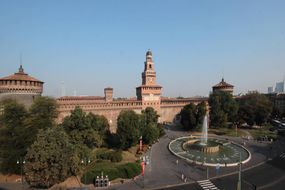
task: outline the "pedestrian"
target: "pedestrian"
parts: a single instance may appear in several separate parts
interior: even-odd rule
[[[184,174],[182,174],[181,176],[182,182],[184,179]]]

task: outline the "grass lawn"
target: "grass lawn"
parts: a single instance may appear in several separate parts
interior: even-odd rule
[[[238,129],[236,132],[236,129],[230,128],[210,128],[209,131],[210,134],[222,135],[235,137],[238,136],[240,137],[247,136],[247,133],[242,130]]]
[[[248,132],[252,135],[254,139],[260,139],[266,136],[270,139],[276,139],[278,135],[277,132],[271,131],[268,129],[271,127],[266,127],[268,126],[258,129],[249,129]]]
[[[119,162],[112,162],[109,160],[102,160],[98,159],[93,161],[92,163],[88,165],[87,172],[85,174],[87,178],[87,181],[91,183],[95,176],[100,175],[103,171],[104,175],[108,175],[110,180],[115,180],[117,181],[123,179],[121,178],[126,178],[133,177],[139,174],[140,172],[140,165],[137,161],[139,160],[139,158],[136,154],[138,147],[139,146],[135,146],[130,148],[130,149],[126,151],[122,151],[122,160]],[[94,152],[95,155],[104,152],[113,151],[112,149],[102,148],[97,148]]]

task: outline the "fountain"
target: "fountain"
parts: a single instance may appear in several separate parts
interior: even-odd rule
[[[208,118],[206,114],[203,121],[202,134],[194,136],[194,135],[183,137],[178,138],[174,140],[169,143],[169,150],[175,155],[190,162],[198,163],[209,166],[215,166],[218,164],[221,166],[236,166],[239,162],[240,154],[242,158],[242,163],[245,163],[249,161],[251,157],[251,155],[249,151],[240,145],[221,138],[208,137]]]
[[[183,144],[183,148],[186,150],[191,149],[195,149],[205,153],[214,153],[219,151],[219,149],[220,143],[218,143],[214,141],[210,140],[208,143],[208,122],[207,115],[205,115],[204,118],[202,128],[202,134],[200,139],[192,139],[188,141]]]
[[[202,128],[202,136],[203,138],[201,139],[201,143],[199,144],[203,145],[207,145],[208,135],[208,122],[207,115],[205,115],[204,118]]]

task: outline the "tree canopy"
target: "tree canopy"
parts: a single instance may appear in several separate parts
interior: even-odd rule
[[[69,142],[68,137],[64,131],[60,128],[49,128],[51,129],[41,130],[38,134],[36,140],[31,146],[28,150],[27,154],[25,157],[25,162],[24,169],[26,181],[32,186],[41,187],[49,187],[57,183],[64,181],[67,177],[78,174],[80,170],[80,160],[73,149],[71,144]]]
[[[186,130],[191,130],[195,129],[200,125],[203,123],[203,119],[206,113],[206,106],[205,102],[201,102],[196,106],[195,104],[191,103],[184,106],[180,113],[181,117],[181,123]]]
[[[151,144],[153,143],[159,138],[160,134],[160,130],[158,127],[158,118],[159,116],[155,110],[151,107],[148,107],[144,110],[142,110],[141,119],[141,129],[140,129],[143,140],[143,142],[147,144]]]
[[[88,148],[92,149],[96,147],[100,147],[103,143],[103,137],[101,136],[106,129],[104,128],[108,127],[108,124],[106,118],[102,116],[97,116],[91,113],[87,114],[79,107],[76,107],[71,113],[71,115],[66,117],[63,122],[62,125],[66,132],[69,136],[70,141],[72,144],[80,146],[80,150],[83,146],[89,147]]]
[[[247,95],[246,95],[239,99],[239,109],[238,116],[239,114],[239,119],[241,122],[245,122],[250,125],[257,124],[257,125],[261,125],[267,121],[272,111],[272,104],[269,99],[265,96],[261,94],[257,93],[251,93]]]
[[[138,143],[140,135],[140,125],[141,123],[139,115],[137,114],[132,110],[129,110],[125,111],[121,111],[121,112],[118,117],[117,122],[117,133],[120,143],[120,148],[125,149],[127,149],[134,145]]]
[[[1,121],[2,126],[0,130],[0,152],[2,160],[0,164],[2,168],[0,168],[3,173],[19,173],[19,167],[16,163],[18,159],[25,156],[27,149],[34,141],[39,130],[40,129],[45,129],[50,128],[55,126],[54,120],[57,116],[56,107],[56,103],[54,99],[46,97],[37,97],[28,112],[24,106],[24,105],[18,103],[14,100],[6,100],[1,103],[3,106],[3,113],[1,117]]]
[[[18,103],[14,100],[6,100],[2,102],[3,106],[3,112],[2,117],[3,125],[0,129],[0,155],[1,159],[0,166],[1,172],[6,173],[20,173],[20,169],[17,164],[17,160],[22,157],[26,154],[26,150],[29,145],[26,141],[28,137],[28,133],[24,123],[28,115],[27,111],[23,105]]]
[[[210,112],[210,116],[211,126],[214,127],[227,127],[227,122],[236,122],[237,120],[238,105],[236,101],[235,101],[230,93],[222,91],[216,91],[211,94],[209,98]]]

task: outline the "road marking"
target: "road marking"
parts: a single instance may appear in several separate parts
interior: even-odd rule
[[[285,153],[282,153],[280,156],[281,159],[285,158]]]
[[[220,190],[209,180],[200,180],[202,181],[198,181],[198,184],[205,190]]]

